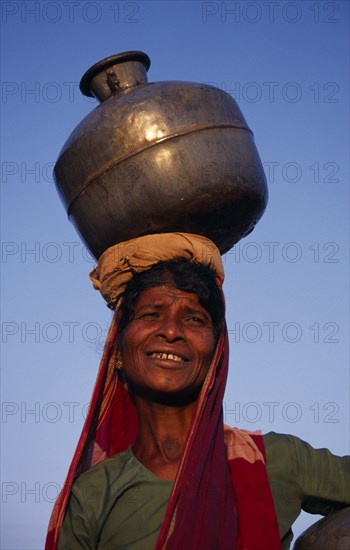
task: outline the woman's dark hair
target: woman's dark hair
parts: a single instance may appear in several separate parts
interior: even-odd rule
[[[196,294],[200,305],[206,309],[210,315],[213,323],[215,337],[216,341],[224,322],[225,312],[225,308],[222,294],[216,282],[213,272],[208,268],[200,264],[195,264],[183,259],[177,259],[168,261],[161,261],[149,269],[140,273],[135,273],[128,283],[122,295],[123,299],[121,305],[121,315],[119,323],[119,337],[122,335],[127,325],[134,318],[134,306],[139,293],[145,290],[160,285],[167,285],[171,284],[180,291],[190,292]]]

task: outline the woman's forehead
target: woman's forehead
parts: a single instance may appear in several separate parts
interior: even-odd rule
[[[145,304],[152,304],[156,302],[167,302],[171,303],[181,301],[186,302],[186,304],[192,304],[198,307],[202,307],[199,303],[198,297],[194,292],[190,292],[177,289],[174,285],[170,284],[161,284],[144,290],[140,292],[136,300],[135,306],[139,307]]]

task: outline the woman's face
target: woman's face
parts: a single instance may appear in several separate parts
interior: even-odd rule
[[[161,285],[142,291],[136,299],[134,317],[125,329],[122,340],[122,356],[124,369],[128,382],[132,386],[135,396],[140,395],[157,400],[157,395],[161,401],[167,395],[177,395],[180,402],[194,400],[203,384],[213,356],[215,345],[214,333],[211,315],[199,304],[197,294],[181,291],[170,285]]]

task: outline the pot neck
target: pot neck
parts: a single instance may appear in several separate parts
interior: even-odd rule
[[[95,97],[99,102],[103,102],[113,96],[123,93],[136,86],[147,84],[147,71],[150,65],[150,59],[144,52],[125,52],[123,53],[111,56],[100,61],[87,70],[83,76],[80,83],[80,89],[83,94],[89,97]]]

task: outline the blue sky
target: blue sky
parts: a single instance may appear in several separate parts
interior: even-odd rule
[[[348,105],[348,2],[249,2],[132,2],[107,0],[103,2],[1,2],[2,39],[2,306],[2,531],[1,548],[35,550],[43,547],[47,523],[58,488],[62,485],[82,427],[110,317],[101,297],[92,289],[88,275],[94,264],[68,220],[52,180],[52,167],[65,140],[78,122],[96,106],[96,101],[82,97],[77,84],[86,69],[105,56],[129,50],[143,50],[152,58],[148,81],[183,80],[212,83],[232,93],[252,129],[268,179],[270,198],[266,213],[253,232],[225,256],[227,317],[230,339],[230,375],[224,403],[226,422],[243,428],[294,433],[317,447],[328,447],[337,454],[348,453],[349,384],[348,207],[349,118]],[[294,528],[297,534],[313,519],[303,514]]]

